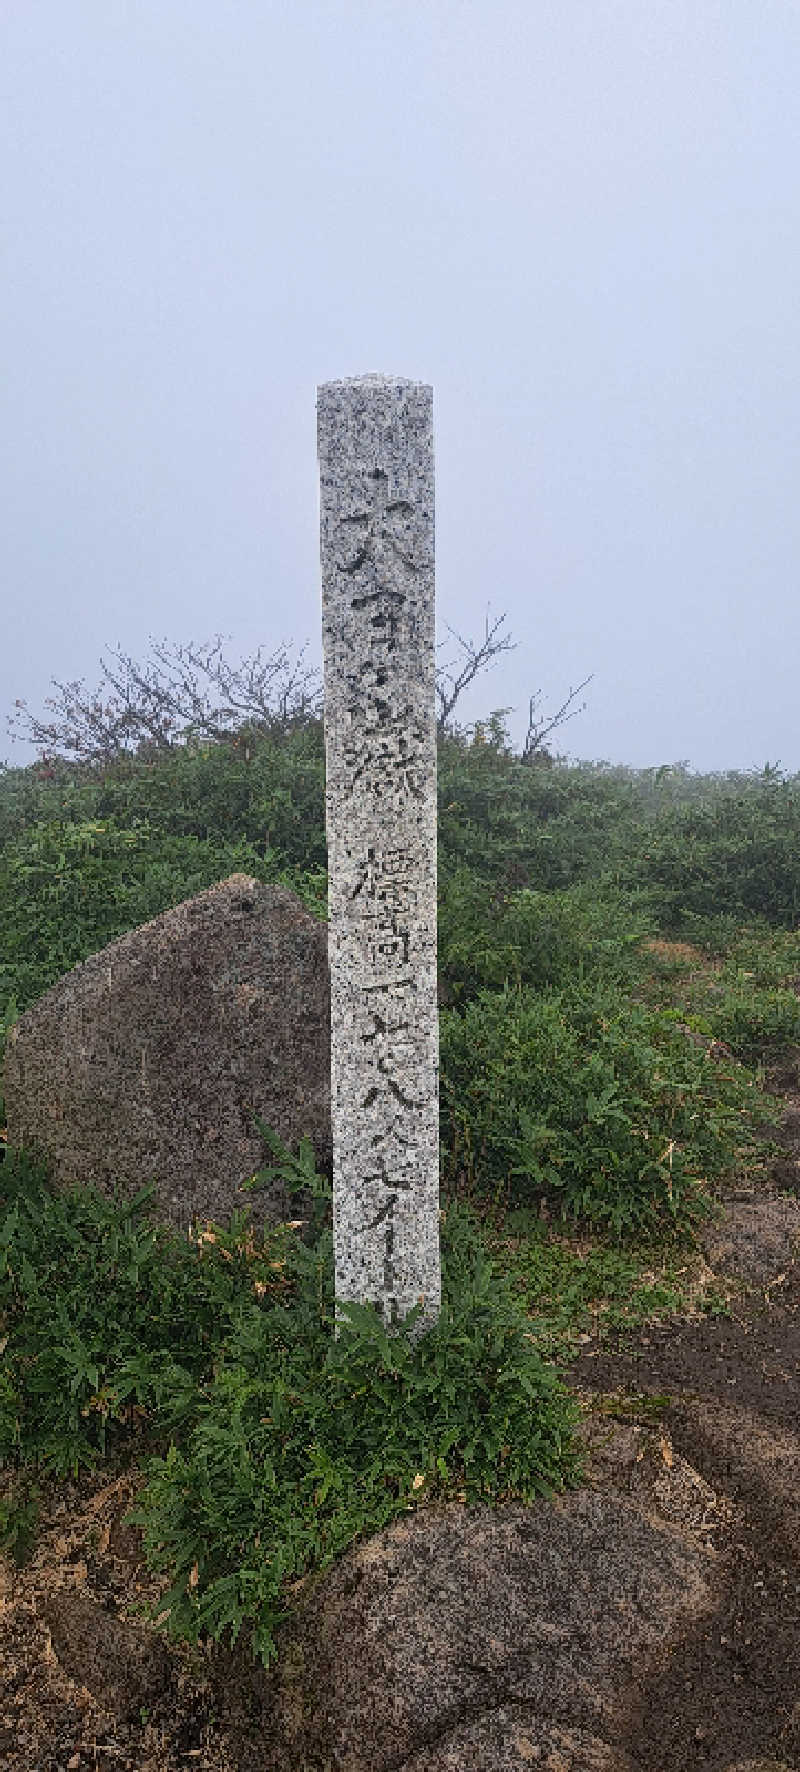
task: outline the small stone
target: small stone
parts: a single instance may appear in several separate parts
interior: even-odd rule
[[[86,1687],[100,1705],[123,1721],[138,1716],[141,1706],[149,1703],[164,1691],[170,1681],[171,1663],[164,1645],[144,1628],[120,1619],[84,1594],[66,1587],[50,1596],[41,1608],[57,1658],[70,1677]]]

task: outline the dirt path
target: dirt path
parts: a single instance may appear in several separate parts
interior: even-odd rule
[[[769,1759],[800,1766],[800,1267],[793,1265],[778,1282],[739,1302],[731,1318],[653,1329],[633,1346],[585,1350],[569,1377],[586,1397],[602,1396],[611,1421],[617,1397],[618,1420],[653,1419],[644,1399],[667,1398],[658,1413],[670,1459],[681,1456],[731,1508],[717,1535],[716,1603],[713,1611],[646,1684],[630,1722],[628,1748],[645,1772],[676,1772],[682,1767],[725,1768],[738,1761]]]

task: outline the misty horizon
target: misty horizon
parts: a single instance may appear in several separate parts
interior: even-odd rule
[[[457,716],[468,723],[504,707],[518,749],[534,692],[551,711],[587,676],[586,712],[561,730],[558,751],[637,768],[685,762],[695,771],[800,769],[796,706],[798,503],[798,106],[800,16],[785,4],[705,6],[459,4],[365,7],[353,0],[222,12],[209,4],[43,6],[8,5],[0,22],[5,233],[2,303],[6,349],[0,538],[6,617],[0,680],[0,758],[17,767],[37,754],[6,733],[17,699],[42,715],[51,679],[100,684],[100,654],[117,644],[143,662],[150,634],[177,644],[229,634],[232,660],[288,640],[321,662],[315,399],[320,382],[377,371],[434,386],[438,622],[474,639],[504,610],[517,648],[479,680]]]

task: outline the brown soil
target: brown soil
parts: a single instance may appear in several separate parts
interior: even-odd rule
[[[786,1100],[778,1141],[784,1151],[772,1164],[769,1195],[745,1188],[727,1199],[723,1226],[709,1237],[708,1254],[715,1271],[735,1283],[728,1316],[678,1324],[654,1325],[635,1339],[586,1346],[570,1371],[572,1385],[620,1419],[653,1419],[646,1400],[663,1399],[657,1410],[672,1455],[680,1455],[731,1508],[715,1539],[718,1555],[716,1607],[680,1645],[679,1652],[650,1677],[630,1718],[629,1747],[645,1772],[672,1772],[689,1766],[716,1772],[736,1761],[769,1761],[800,1768],[800,1266],[799,1253],[800,1107],[798,1054],[792,1054],[767,1079],[767,1086]]]
[[[642,946],[645,950],[667,961],[696,966],[702,969],[709,969],[713,964],[702,950],[688,942],[658,938],[649,938],[643,941]]]
[[[571,1380],[587,1396],[600,1394],[612,1416],[649,1418],[646,1399],[666,1398],[659,1417],[667,1433],[671,1456],[681,1455],[711,1488],[732,1503],[732,1513],[717,1536],[717,1595],[715,1608],[644,1687],[630,1725],[630,1749],[645,1772],[676,1772],[682,1767],[726,1768],[734,1761],[769,1757],[800,1766],[800,1268],[795,1264],[777,1288],[740,1301],[729,1318],[671,1327],[654,1327],[634,1345],[585,1349],[571,1371]]]
[[[629,1711],[625,1749],[640,1772],[722,1771],[747,1764],[800,1769],[800,1264],[792,1260],[798,1220],[793,1215],[800,1157],[800,1097],[789,1099],[773,1186],[784,1198],[743,1193],[730,1200],[726,1224],[708,1248],[710,1263],[732,1287],[730,1316],[652,1325],[633,1341],[605,1339],[585,1345],[568,1376],[588,1407],[592,1484],[638,1497],[646,1445],[668,1466],[686,1520],[697,1510],[696,1528],[713,1542],[715,1601],[666,1659],[653,1662]],[[236,1772],[252,1753],[254,1709],[267,1689],[243,1638],[237,1646],[166,1646],[156,1633],[145,1634],[134,1607],[161,1598],[170,1583],[146,1571],[138,1529],[121,1524],[143,1483],[146,1456],[164,1446],[140,1438],[126,1457],[119,1456],[94,1475],[46,1484],[35,1551],[22,1569],[0,1558],[0,1763],[10,1772],[76,1772],[85,1767],[135,1772],[178,1772],[197,1765],[205,1772]]]

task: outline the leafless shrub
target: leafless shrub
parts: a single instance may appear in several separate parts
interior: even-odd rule
[[[44,702],[51,718],[37,716],[20,699],[8,723],[11,736],[37,745],[45,754],[60,753],[81,762],[108,763],[123,755],[164,752],[196,739],[220,742],[229,739],[245,727],[263,731],[284,731],[319,717],[322,709],[321,673],[304,662],[305,647],[296,653],[285,643],[266,656],[263,647],[236,667],[224,658],[222,636],[204,644],[176,644],[150,639],[150,656],[142,666],[118,646],[101,660],[102,684],[96,692],[87,691],[84,680],[65,683],[52,679],[53,694]]]
[[[482,671],[488,668],[501,654],[514,649],[516,645],[509,635],[500,635],[500,631],[507,619],[506,613],[501,614],[491,625],[487,611],[484,637],[480,645],[465,639],[447,624],[448,632],[460,647],[464,656],[460,670],[456,673],[455,662],[436,670],[436,690],[438,706],[437,731],[443,734],[460,697]]]
[[[36,745],[46,766],[65,758],[80,764],[108,764],[125,755],[154,756],[196,741],[236,743],[244,731],[254,740],[259,733],[281,733],[319,719],[324,711],[321,670],[305,663],[306,646],[296,652],[291,643],[282,643],[268,655],[262,647],[236,666],[224,657],[222,636],[203,644],[180,644],[150,639],[150,654],[142,665],[118,646],[101,659],[102,682],[95,692],[88,691],[84,680],[50,682],[55,693],[45,699],[46,716],[33,714],[25,701],[18,700],[7,725],[11,736]],[[448,632],[461,650],[461,656],[436,671],[437,731],[454,730],[452,716],[461,696],[484,670],[517,645],[504,630],[505,612],[491,622],[487,613],[483,638],[479,643],[465,638],[448,626]],[[545,738],[584,708],[571,705],[592,677],[584,679],[552,717],[541,713],[541,691],[531,698],[523,761],[546,759]]]

